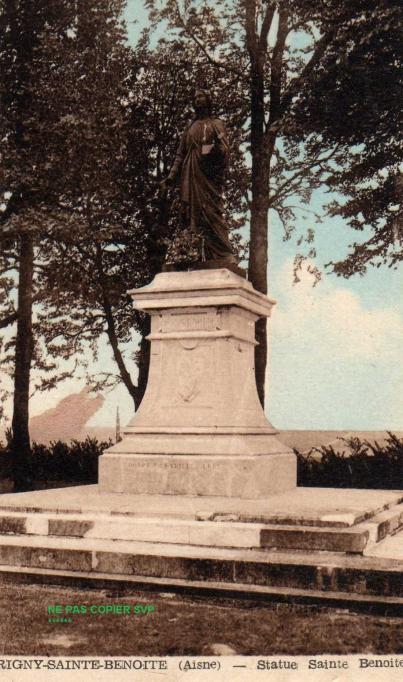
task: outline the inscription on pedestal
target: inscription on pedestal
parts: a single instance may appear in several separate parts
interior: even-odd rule
[[[172,459],[168,456],[124,455],[106,455],[101,456],[102,483],[101,487],[103,491],[130,492],[137,494],[158,494],[230,497],[253,499],[259,499],[283,490],[295,488],[296,472],[296,458],[292,453],[270,456],[246,457],[242,456],[222,457],[217,460],[213,457],[186,455]]]
[[[178,313],[172,313],[163,317],[161,324],[161,331],[164,333],[179,331],[212,331],[220,328],[220,316],[214,313],[208,311],[192,312],[187,314],[182,312]]]
[[[125,467],[129,469],[169,469],[174,470],[181,469],[185,470],[196,469],[210,470],[214,469],[218,469],[223,465],[219,463],[209,462],[169,462],[165,461],[155,462],[145,461],[147,462],[136,461],[127,463]]]

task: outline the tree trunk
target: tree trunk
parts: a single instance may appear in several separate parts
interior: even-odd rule
[[[264,55],[259,55],[251,60],[251,145],[252,167],[252,194],[251,217],[249,269],[249,279],[255,288],[262,293],[267,294],[267,271],[268,255],[267,250],[268,240],[269,166],[266,154],[264,135],[265,120],[264,113]],[[267,359],[267,342],[266,319],[260,319],[256,324],[255,338],[258,344],[255,349],[255,373],[257,389],[260,401],[264,408],[266,367]]]
[[[98,243],[96,249],[95,261],[98,274],[98,279],[101,295],[102,304],[104,312],[106,324],[106,329],[109,341],[111,346],[114,359],[118,367],[121,378],[133,400],[135,409],[137,409],[138,404],[137,395],[137,388],[133,382],[130,374],[126,367],[124,359],[119,347],[119,340],[116,332],[116,328],[112,306],[109,296],[107,280],[107,276],[104,270],[103,265],[102,248]]]
[[[141,332],[141,339],[139,352],[138,371],[137,392],[136,410],[137,410],[144,396],[147,385],[149,372],[150,358],[150,341],[146,338],[151,330],[151,317],[148,315],[145,317]]]
[[[250,59],[251,125],[252,189],[249,271],[249,278],[254,287],[263,294],[267,294],[268,236],[268,215],[270,195],[269,183],[271,162],[277,133],[269,128],[278,120],[280,113],[282,63],[288,29],[288,9],[276,3],[267,3],[262,19],[260,35],[257,31],[257,17],[262,5],[255,0],[245,0],[245,17],[246,43]],[[266,319],[260,319],[256,326],[255,372],[258,394],[264,408],[266,367],[267,361],[267,330]],[[265,63],[268,56],[268,36],[276,10],[279,15],[277,37],[271,57],[271,65],[268,130],[266,129],[265,112]]]
[[[29,431],[29,397],[30,375],[33,350],[32,316],[34,251],[33,238],[30,234],[23,233],[20,238],[20,252],[18,298],[18,312],[15,357],[14,390],[14,397],[12,427],[12,439],[11,448],[12,452],[13,472],[15,488],[19,490],[29,488],[30,478],[28,466],[31,453]]]
[[[254,203],[252,200],[249,270],[249,279],[256,290],[266,294],[267,290],[268,238],[268,210],[267,206],[268,192],[263,191],[258,194]],[[267,355],[267,323],[266,318],[261,318],[256,322],[255,337],[258,344],[255,348],[255,372],[256,384],[260,402],[264,408]],[[259,178],[262,186],[269,182],[264,167]]]
[[[267,292],[267,241],[268,219],[268,210],[263,203],[263,206],[255,206],[251,213],[251,230],[250,249],[249,272],[249,279],[256,290],[266,294]],[[267,355],[267,323],[266,318],[261,318],[256,322],[255,333],[255,338],[258,344],[255,348],[255,374],[257,390],[262,407],[264,407],[265,395],[265,386]]]
[[[158,199],[157,214],[157,221],[152,220],[148,230],[150,237],[147,246],[147,258],[152,276],[154,277],[161,271],[165,261],[166,251],[166,247],[163,242],[163,237],[168,237],[169,231],[168,225],[171,206],[171,200],[164,196]],[[137,393],[135,404],[137,410],[140,405],[146,390],[149,375],[150,355],[151,346],[150,341],[146,338],[151,332],[151,316],[145,313],[140,327],[141,339],[138,357],[138,370]]]

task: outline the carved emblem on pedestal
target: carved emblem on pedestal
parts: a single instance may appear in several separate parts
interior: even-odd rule
[[[186,340],[181,340],[180,344],[185,351],[180,356],[177,375],[178,379],[178,386],[177,390],[178,402],[192,403],[202,391],[203,383],[203,376],[205,369],[204,349],[200,348],[198,353],[191,352],[199,347],[199,342],[193,338]]]

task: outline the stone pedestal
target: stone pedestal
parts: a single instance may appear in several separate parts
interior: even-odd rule
[[[136,308],[151,315],[151,360],[147,390],[139,410],[124,431],[122,441],[112,447],[100,458],[99,483],[101,492],[219,496],[254,499],[294,488],[296,484],[296,459],[292,451],[277,440],[275,431],[265,417],[257,395],[254,373],[255,322],[260,317],[269,317],[274,302],[255,290],[250,283],[226,269],[184,272],[167,272],[157,275],[150,285],[131,292]]]

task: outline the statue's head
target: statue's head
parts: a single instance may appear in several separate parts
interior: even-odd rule
[[[209,90],[200,88],[196,88],[194,92],[193,100],[194,108],[196,112],[204,111],[211,115],[212,111],[212,96]]]

